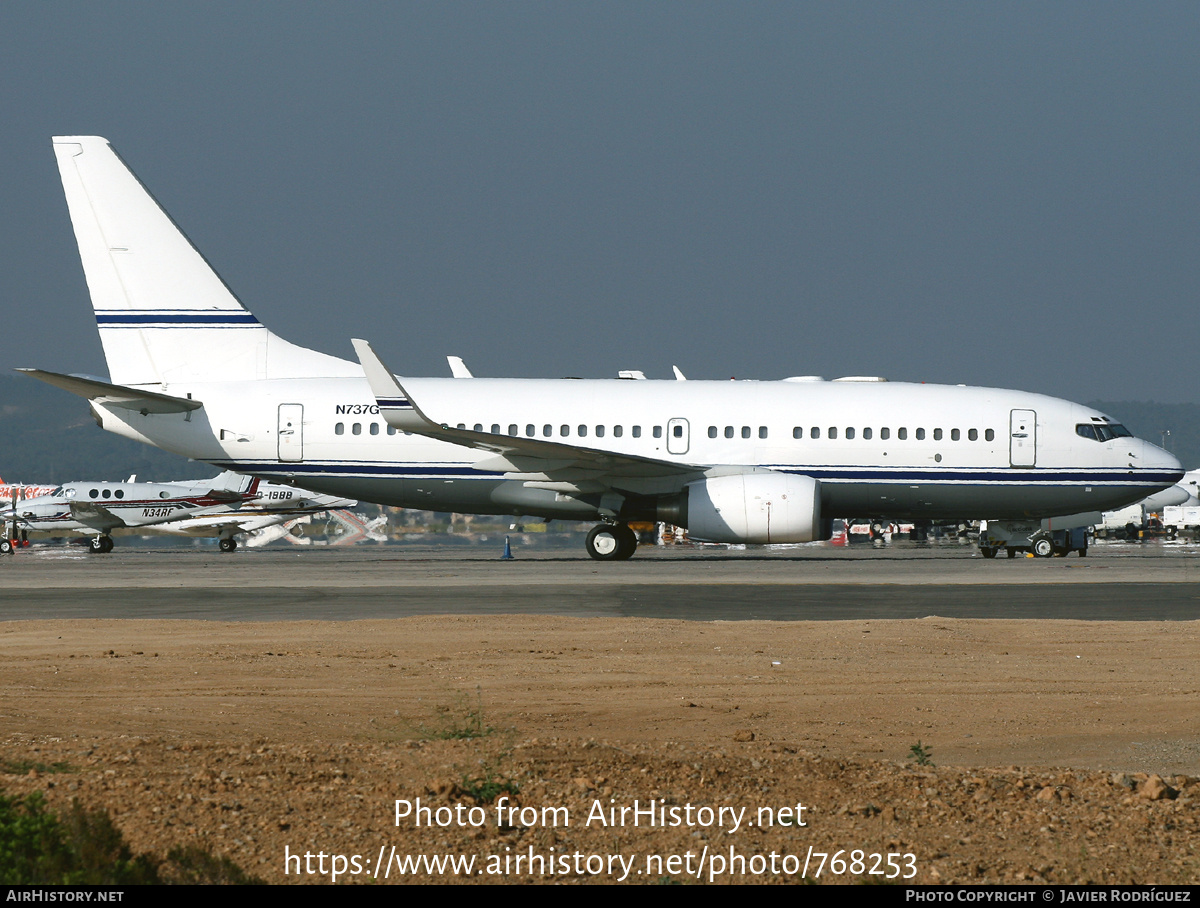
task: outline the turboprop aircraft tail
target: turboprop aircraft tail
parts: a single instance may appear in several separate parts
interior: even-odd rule
[[[112,383],[125,386],[181,384],[196,381],[237,381],[274,378],[350,376],[361,374],[357,364],[297,346],[274,335],[249,312],[103,137],[87,136],[54,137],[55,153]]]

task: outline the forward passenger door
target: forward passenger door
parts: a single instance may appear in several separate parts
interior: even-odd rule
[[[1010,466],[1015,467],[1034,467],[1036,463],[1036,412],[1031,410],[1015,409],[1011,411],[1010,436]]]

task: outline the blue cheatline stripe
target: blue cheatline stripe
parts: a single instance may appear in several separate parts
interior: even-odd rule
[[[413,409],[409,400],[402,398],[377,398],[377,405],[382,409]]]
[[[447,478],[502,479],[504,474],[493,471],[480,471],[468,466],[445,465],[351,462],[262,462],[210,461],[233,471],[287,475],[316,475],[323,476],[336,475],[359,476],[364,475],[398,479],[415,478]]]
[[[835,469],[826,467],[804,468],[794,466],[777,469],[835,483],[866,482],[899,484],[978,485],[1004,486],[1036,484],[1042,486],[1138,486],[1171,484],[1179,476],[1175,473],[1148,472],[1143,473],[1115,472],[1055,471],[997,469],[989,472],[975,470],[958,472],[946,470],[920,472],[915,470]],[[307,461],[291,463],[277,462],[210,461],[231,470],[252,473],[331,475],[365,475],[396,478],[447,478],[502,479],[504,472],[479,470],[469,465],[446,463],[441,464],[350,461]]]
[[[1182,473],[1154,471],[1091,471],[1084,469],[1022,469],[1000,468],[991,470],[975,468],[943,469],[934,471],[917,468],[884,470],[866,467],[862,468],[780,465],[771,468],[784,472],[796,473],[827,481],[845,481],[864,480],[888,482],[988,483],[1000,485],[1057,484],[1121,484],[1173,484],[1181,477]]]
[[[108,310],[95,313],[98,327],[257,327],[261,324],[251,313],[240,310],[124,310],[116,311]]]

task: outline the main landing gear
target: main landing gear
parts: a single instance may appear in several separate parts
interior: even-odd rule
[[[89,552],[95,554],[105,554],[111,552],[114,547],[114,543],[111,537],[107,535],[101,535],[91,539],[89,543]]]
[[[218,544],[221,552],[232,553],[237,547],[237,541],[232,538],[221,538]]]
[[[586,538],[585,547],[590,557],[597,560],[626,560],[634,554],[638,545],[636,533],[624,524],[600,524],[592,529]]]

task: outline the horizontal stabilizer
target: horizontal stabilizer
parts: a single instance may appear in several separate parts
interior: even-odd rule
[[[204,405],[201,401],[176,397],[160,393],[111,384],[97,380],[27,368],[16,370],[96,403],[136,411],[144,415],[154,414],[184,413],[199,409]]]

